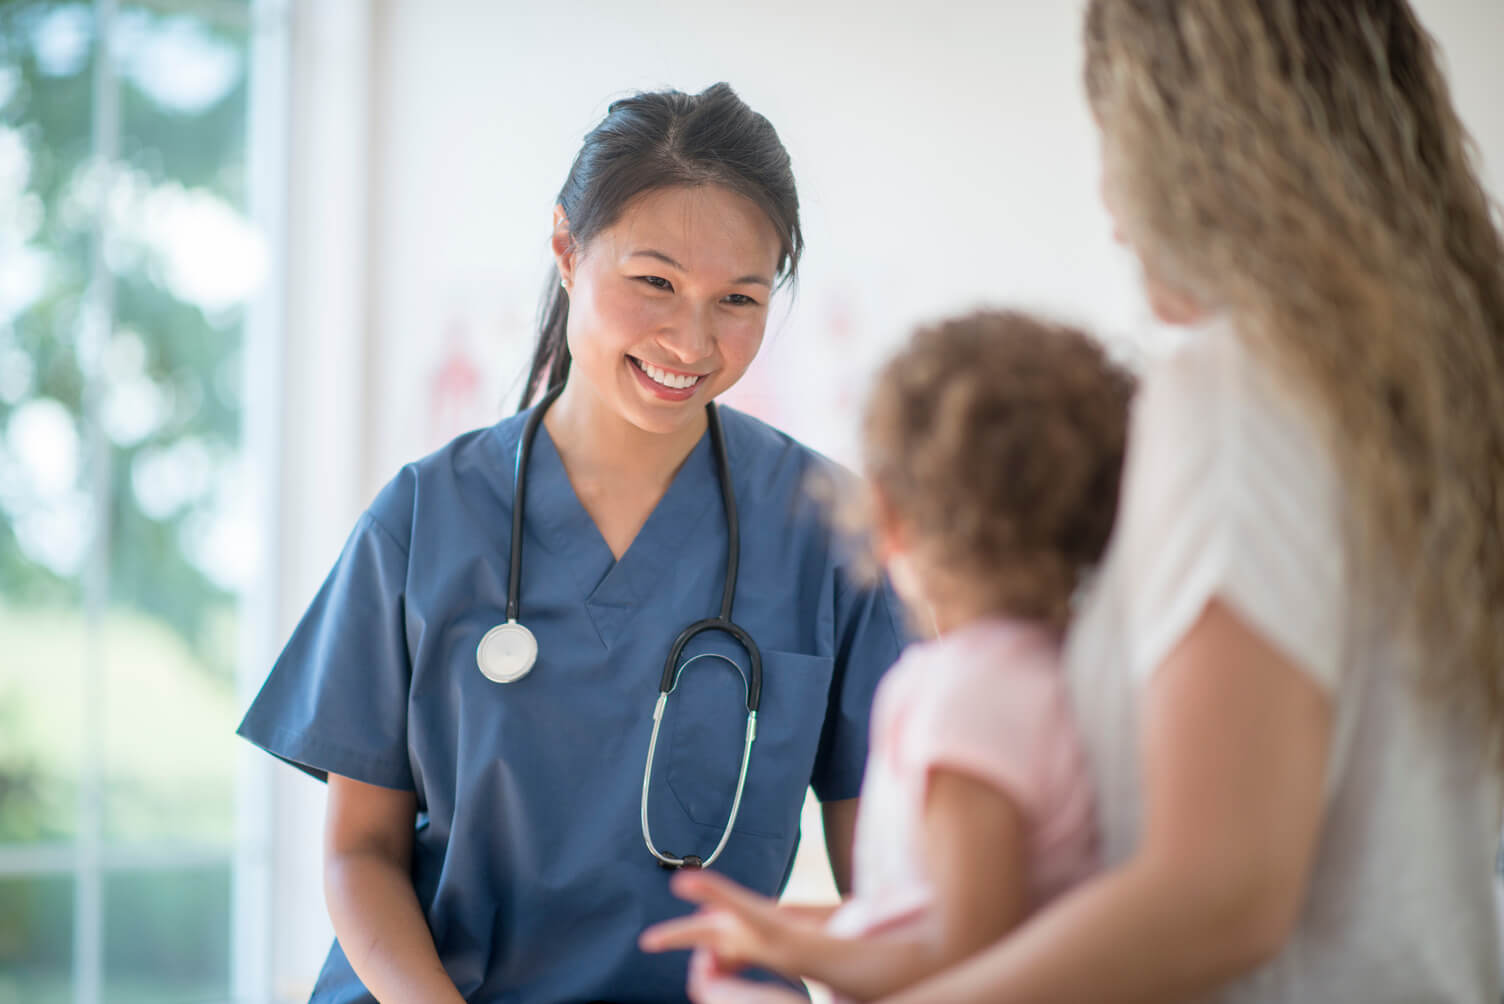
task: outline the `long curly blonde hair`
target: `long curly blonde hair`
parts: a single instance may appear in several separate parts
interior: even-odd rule
[[[1504,246],[1430,38],[1403,0],[1091,0],[1086,19],[1086,86],[1103,138],[1120,226],[1150,269],[1226,315],[1251,349],[1290,376],[1320,420],[1345,477],[1350,513],[1349,564],[1354,586],[1371,591],[1423,658],[1426,690],[1482,711],[1496,740],[1504,723]]]

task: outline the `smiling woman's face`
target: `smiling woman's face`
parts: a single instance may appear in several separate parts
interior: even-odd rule
[[[762,209],[750,200],[717,185],[652,190],[634,199],[617,221],[580,248],[573,246],[560,213],[553,244],[560,273],[570,292],[567,338],[571,355],[570,394],[586,391],[599,405],[646,432],[668,433],[700,420],[703,405],[737,382],[755,357],[763,338],[781,247],[775,228]]]

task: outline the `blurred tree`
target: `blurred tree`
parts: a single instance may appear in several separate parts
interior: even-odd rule
[[[219,567],[234,542],[231,522],[240,422],[241,305],[235,295],[247,279],[213,272],[248,268],[245,233],[234,230],[245,189],[246,26],[212,22],[178,10],[124,3],[117,15],[115,59],[120,79],[120,151],[107,192],[91,155],[95,15],[87,3],[0,1],[0,272],[15,268],[10,281],[0,280],[0,551],[0,603],[74,606],[81,601],[79,568],[88,531],[83,443],[88,442],[78,328],[91,268],[91,239],[97,211],[106,213],[111,231],[108,259],[116,286],[113,331],[106,354],[103,418],[111,444],[110,600],[168,621],[189,643],[202,664],[228,677],[233,653],[215,622],[233,607],[233,585]],[[55,463],[71,483],[59,484],[37,467]]]
[[[237,525],[243,300],[253,291],[262,252],[244,213],[249,7],[231,0],[119,3],[109,49],[118,77],[119,149],[103,170],[92,150],[98,34],[93,4],[55,0],[0,0],[0,631],[9,653],[0,662],[0,844],[53,844],[75,837],[81,680],[83,568],[100,501],[108,512],[110,637],[132,651],[112,651],[113,671],[144,664],[166,667],[143,700],[161,700],[169,688],[229,746],[229,728],[204,708],[223,713],[233,669],[237,547],[245,549]],[[104,874],[103,940],[109,1000],[222,998],[228,985],[229,865],[228,861]],[[171,751],[147,767],[107,757],[103,802],[107,840],[151,841],[158,833],[141,820],[172,806],[175,836],[227,832],[232,805],[227,753],[161,725],[151,734],[130,737]],[[43,871],[0,879],[0,1000],[68,1000],[68,973],[74,946],[73,895],[82,874]],[[93,379],[98,408],[85,408],[89,361],[80,334],[98,221],[106,221],[105,261],[114,286],[113,306]],[[166,800],[184,784],[160,763],[211,764],[196,775],[204,797]],[[89,466],[90,444],[102,434],[108,444],[110,481],[102,501]],[[139,711],[115,695],[111,713]],[[185,823],[183,805],[210,820]]]

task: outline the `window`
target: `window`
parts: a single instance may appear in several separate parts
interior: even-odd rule
[[[254,567],[260,529],[247,503],[245,307],[268,271],[269,246],[247,216],[247,138],[253,17],[248,0],[136,3],[9,3],[0,14],[0,451],[0,969],[0,1002],[227,1000],[230,991],[238,651],[241,593]]]

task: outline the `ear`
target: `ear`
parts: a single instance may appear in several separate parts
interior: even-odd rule
[[[873,544],[878,561],[886,567],[896,556],[906,553],[909,543],[907,529],[882,491],[876,485],[868,484]]]
[[[568,218],[562,205],[556,205],[553,211],[553,230],[550,243],[560,277],[566,289],[572,287],[578,249],[572,235]]]

